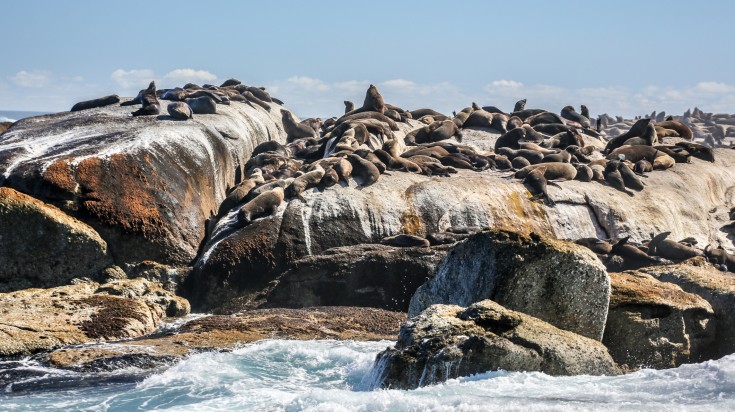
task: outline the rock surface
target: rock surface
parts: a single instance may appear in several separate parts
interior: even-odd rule
[[[0,187],[0,292],[7,292],[34,287],[45,288],[68,284],[71,279],[78,277],[92,277],[97,275],[113,263],[106,243],[93,228],[78,220],[69,216],[57,208],[9,188]]]
[[[616,362],[629,369],[646,368],[664,369],[676,367],[684,363],[694,363],[712,358],[712,345],[715,339],[716,318],[709,302],[694,294],[685,292],[672,283],[661,282],[649,275],[638,272],[626,272],[624,273],[610,273],[612,290],[608,315],[603,342]]]
[[[716,358],[730,354],[735,353],[735,315],[732,310],[735,306],[735,276],[729,273],[720,271],[700,258],[694,258],[676,265],[644,268],[639,271],[649,274],[661,281],[675,284],[685,291],[700,296],[712,306],[716,320],[716,336],[712,357]]]
[[[0,185],[10,187],[57,206],[95,228],[107,243],[117,266],[147,260],[170,264],[188,264],[195,256],[205,232],[203,223],[224,198],[226,187],[234,185],[234,179],[256,145],[268,140],[286,141],[277,104],[268,112],[237,101],[228,106],[218,105],[218,114],[200,115],[189,121],[176,121],[167,116],[149,116],[131,117],[131,107],[110,106],[76,112],[67,112],[22,119],[0,137]]]
[[[330,248],[377,242],[382,238],[402,233],[422,235],[442,231],[452,226],[473,226],[531,232],[567,239],[590,237],[602,238],[631,236],[631,241],[641,242],[650,238],[650,234],[671,231],[671,238],[693,237],[701,244],[722,240],[724,248],[733,252],[732,234],[721,228],[729,222],[727,212],[735,203],[735,151],[716,148],[714,164],[694,158],[691,164],[678,164],[672,169],[649,173],[644,190],[630,197],[608,186],[593,182],[568,181],[559,183],[562,189],[549,185],[549,195],[557,203],[553,208],[530,200],[529,193],[520,180],[509,178],[510,173],[490,171],[477,172],[462,170],[450,177],[432,177],[395,171],[383,176],[373,185],[357,188],[353,180],[323,190],[309,189],[302,194],[304,198],[284,202],[275,216],[257,220],[253,225],[240,228],[232,226],[232,219],[223,219],[215,231],[219,236],[205,245],[189,280],[203,296],[191,299],[208,308],[219,303],[222,295],[244,296],[262,288],[284,271],[291,262],[310,255],[317,255]],[[468,143],[478,147],[497,138],[497,134],[474,130]]]
[[[558,329],[547,323],[527,315],[507,309],[492,301],[486,300],[464,308],[453,305],[434,305],[402,326],[397,344],[378,355],[374,366],[375,386],[384,388],[409,389],[440,382],[448,379],[501,369],[511,371],[539,371],[553,375],[616,375],[621,372],[606,350],[600,342]]]
[[[319,255],[311,256],[294,262],[291,268],[278,278],[277,284],[271,289],[266,298],[267,307],[346,306],[375,307],[390,310],[406,312],[411,298],[417,288],[433,275],[437,265],[446,254],[446,246],[428,248],[414,247],[394,247],[382,245],[361,245],[330,249]]]
[[[406,318],[404,313],[368,308],[338,307],[316,307],[305,309],[266,309],[247,311],[234,316],[213,315],[196,319],[185,324],[174,334],[104,345],[62,348],[43,356],[43,360],[55,367],[81,369],[98,369],[107,365],[146,365],[153,366],[181,358],[189,354],[204,350],[226,350],[244,344],[266,339],[290,339],[301,340],[324,339],[379,340],[396,340],[399,326]]]
[[[0,357],[26,356],[36,352],[49,350],[65,345],[140,337],[152,333],[166,316],[183,316],[189,312],[188,302],[143,279],[114,281],[103,285],[94,282],[80,282],[76,284],[48,289],[32,289],[0,294]]]
[[[433,304],[454,304],[466,307],[475,302],[490,299],[510,309],[522,312],[550,323],[557,327],[597,340],[602,338],[609,302],[610,284],[606,270],[594,254],[587,249],[575,244],[546,237],[531,236],[505,231],[488,231],[474,235],[450,249],[447,256],[437,268],[436,275],[416,291],[410,303],[409,316],[415,316]]]

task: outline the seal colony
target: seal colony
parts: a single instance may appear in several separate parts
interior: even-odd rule
[[[558,114],[542,109],[526,108],[527,99],[520,99],[509,113],[494,106],[481,106],[475,103],[449,115],[427,108],[408,110],[385,102],[376,86],[370,84],[361,107],[345,100],[345,112],[341,117],[297,119],[290,111],[281,108],[281,117],[287,137],[285,145],[270,140],[254,148],[251,159],[234,175],[235,186],[228,189],[224,200],[207,223],[207,242],[220,222],[231,228],[242,227],[277,212],[282,203],[292,200],[303,201],[303,192],[313,189],[319,191],[338,185],[348,188],[350,179],[360,188],[374,184],[384,175],[395,173],[414,173],[438,177],[456,174],[459,168],[479,172],[494,170],[519,181],[527,188],[529,197],[552,208],[556,204],[546,188],[551,185],[564,190],[564,182],[573,180],[608,186],[629,196],[644,190],[656,190],[646,185],[647,174],[663,172],[680,163],[715,162],[712,146],[724,146],[726,139],[735,135],[735,121],[729,115],[707,114],[696,108],[677,118],[656,112],[630,120],[603,114],[591,120],[588,106],[581,105],[579,112],[571,105],[562,108]],[[121,105],[142,105],[132,116],[152,116],[160,113],[158,99],[172,101],[166,106],[169,117],[186,121],[196,115],[215,115],[219,104],[247,104],[257,110],[271,111],[271,102],[283,103],[261,87],[247,86],[233,77],[218,86],[189,84],[171,89],[157,90],[154,81],[134,99]],[[610,239],[585,238],[575,240],[594,251],[608,268],[617,270],[634,269],[649,265],[678,262],[694,256],[704,256],[723,270],[733,270],[735,258],[718,245],[711,244],[702,248],[669,240],[663,234],[652,234],[649,242],[633,245],[628,238]],[[405,233],[384,239],[383,243],[401,246],[428,246],[455,242],[479,230],[452,228],[452,232],[428,234],[426,239]],[[477,145],[463,143],[463,134],[474,129],[500,134],[494,141],[484,142],[488,149],[480,150]],[[83,110],[117,102],[115,95],[76,104],[72,110]]]

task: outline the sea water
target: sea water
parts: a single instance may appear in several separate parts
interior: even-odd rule
[[[39,368],[32,378],[20,378],[0,389],[0,410],[27,411],[125,411],[148,410],[191,411],[482,411],[494,410],[517,411],[616,410],[620,411],[651,410],[670,411],[735,410],[735,354],[716,360],[665,370],[643,370],[623,376],[609,377],[582,376],[555,377],[535,372],[489,372],[414,390],[368,390],[374,385],[373,363],[377,353],[389,346],[393,342],[307,341],[266,340],[246,345],[231,352],[215,352],[196,354],[166,369],[145,377],[144,372],[133,369],[108,372],[94,376],[44,368],[30,361],[16,362],[15,369]]]

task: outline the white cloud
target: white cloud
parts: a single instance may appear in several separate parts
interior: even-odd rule
[[[151,80],[155,80],[155,75],[153,71],[149,69],[136,69],[130,70],[116,69],[111,75],[111,79],[115,81],[118,85],[124,89],[138,89],[145,88]]]
[[[205,82],[211,82],[217,79],[216,75],[205,70],[196,70],[189,68],[182,69],[175,69],[164,75],[163,79],[168,81],[175,82],[180,86],[190,82],[194,83]]]
[[[18,72],[13,76],[10,79],[18,86],[26,88],[43,88],[49,83],[50,79],[50,73],[43,71],[39,71],[35,70],[30,72],[23,70]]]
[[[332,88],[322,80],[309,77],[305,76],[295,76],[287,79],[287,83],[288,82],[295,87],[300,88],[306,91],[327,91]]]

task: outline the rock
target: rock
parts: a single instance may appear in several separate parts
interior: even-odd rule
[[[337,185],[324,189],[311,188],[302,194],[303,198],[285,201],[275,216],[257,220],[258,229],[229,227],[231,220],[220,221],[214,231],[222,235],[203,247],[190,278],[191,288],[198,293],[190,299],[202,308],[215,306],[224,300],[250,295],[276,279],[291,263],[306,256],[317,255],[331,248],[378,242],[383,238],[403,233],[423,236],[455,226],[502,229],[546,235],[564,239],[624,237],[630,234],[632,242],[641,242],[650,238],[650,232],[672,231],[672,238],[694,237],[703,245],[716,238],[731,252],[735,251],[731,241],[720,227],[728,222],[723,202],[735,203],[735,191],[729,190],[735,178],[735,150],[715,149],[715,164],[694,159],[692,164],[677,164],[673,169],[649,173],[647,188],[632,198],[610,187],[593,182],[568,181],[559,183],[561,188],[549,186],[549,196],[557,203],[553,208],[531,200],[528,191],[519,180],[508,178],[508,173],[487,170],[482,172],[462,170],[450,177],[430,177],[393,170],[390,176],[384,175],[372,186],[358,188],[352,179],[347,186]],[[491,147],[497,135],[472,129],[465,142],[476,147],[486,143]],[[708,215],[716,218],[703,221],[700,217]],[[718,208],[714,216],[707,213],[714,208]],[[256,232],[259,236],[246,236]],[[712,182],[703,186],[702,181]]]
[[[244,344],[266,339],[293,339],[300,340],[323,339],[378,340],[395,340],[400,323],[406,320],[405,314],[370,308],[334,307],[316,307],[307,309],[266,309],[247,311],[234,316],[213,315],[204,317],[188,322],[174,334],[112,344],[57,349],[41,358],[51,366],[79,370],[103,370],[110,365],[125,366],[135,365],[142,368],[155,367],[203,350],[228,350]]]
[[[730,354],[735,353],[735,315],[732,310],[735,306],[735,276],[720,271],[708,263],[702,258],[693,258],[675,265],[644,268],[639,270],[663,282],[669,282],[678,286],[686,292],[700,296],[710,304],[714,312],[716,323],[716,337],[713,350],[712,357],[717,358]]]
[[[0,122],[0,134],[4,133],[6,131],[12,126],[14,122]]]
[[[133,264],[126,265],[125,274],[130,278],[142,278],[161,285],[165,290],[176,293],[179,288],[191,271],[191,267],[175,267],[161,264],[157,262],[149,261],[144,261]]]
[[[70,280],[76,277],[94,277],[113,263],[106,243],[94,229],[82,222],[69,216],[57,208],[7,187],[0,187],[0,292],[7,292],[35,287],[46,288],[68,284]]]
[[[638,272],[626,272],[624,273],[610,273],[612,290],[605,333],[602,341],[615,361],[628,369],[647,368],[673,368],[685,363],[694,363],[713,358],[711,350],[715,337],[716,320],[712,308],[709,303],[697,295],[685,292],[673,284],[659,281],[649,275]]]
[[[412,247],[408,248],[386,246],[372,244],[336,248],[327,250],[324,254],[306,257],[293,263],[290,269],[278,278],[278,282],[266,297],[266,307],[352,306],[371,307],[406,312],[411,297],[417,288],[433,275],[437,265],[446,254],[446,246],[431,248]]]
[[[419,288],[411,299],[409,317],[415,316],[433,304],[453,304],[465,306],[488,298],[512,310],[516,310],[548,322],[559,328],[598,340],[602,338],[609,302],[610,284],[606,270],[595,255],[586,248],[573,243],[535,235],[528,236],[509,231],[488,231],[474,235],[450,248],[447,256],[439,265],[435,276]]]
[[[200,115],[195,122],[179,122],[156,116],[131,117],[129,108],[115,105],[89,111],[67,112],[22,119],[0,137],[0,185],[8,186],[54,205],[95,228],[108,245],[118,266],[148,260],[173,265],[187,265],[191,263],[205,234],[204,224],[212,209],[216,212],[228,186],[233,186],[253,148],[266,140],[286,141],[278,109],[269,113],[239,102],[218,106],[218,115]]]
[[[74,285],[64,286],[48,289],[32,289],[0,294],[0,357],[26,356],[36,352],[50,350],[59,346],[139,337],[149,334],[155,330],[166,315],[180,316],[188,313],[188,302],[165,291],[144,279],[116,281],[103,285],[93,282],[78,282]]]
[[[434,305],[401,326],[399,338],[394,348],[389,348],[377,356],[373,373],[375,387],[399,389],[411,389],[444,381],[450,379],[500,369],[510,371],[539,371],[552,375],[617,375],[621,372],[606,350],[600,342],[560,329],[533,317],[507,309],[490,300],[485,300],[464,308],[453,305]]]

